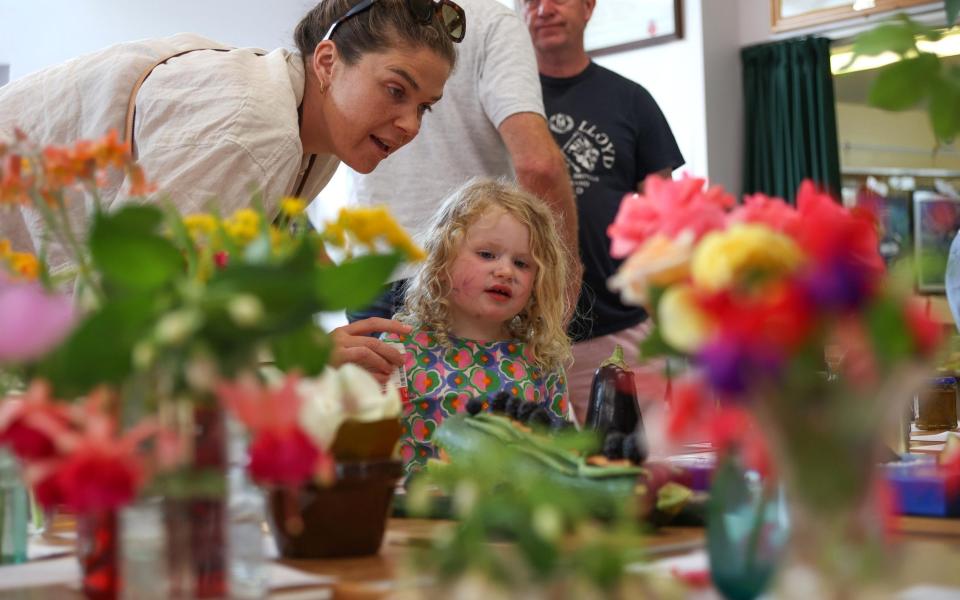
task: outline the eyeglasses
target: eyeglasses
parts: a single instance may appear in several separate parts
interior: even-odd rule
[[[436,14],[445,32],[453,42],[458,43],[464,39],[465,33],[465,14],[462,8],[451,0],[406,0],[406,5],[417,22],[428,25]],[[335,20],[327,31],[322,41],[329,40],[338,26],[350,18],[366,10],[370,9],[377,0],[363,0],[351,8],[341,17]]]

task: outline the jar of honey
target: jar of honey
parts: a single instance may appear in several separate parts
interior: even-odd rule
[[[929,386],[917,396],[916,415],[916,428],[922,430],[948,430],[957,428],[957,396],[958,386],[956,377],[940,377],[930,381]]]

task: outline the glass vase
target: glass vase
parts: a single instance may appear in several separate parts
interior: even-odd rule
[[[712,481],[709,500],[706,537],[711,576],[715,586],[727,600],[753,600],[766,590],[780,565],[789,536],[789,520],[782,486],[775,483],[762,481],[756,472],[745,469],[737,453],[733,452],[721,459]]]
[[[120,545],[118,535],[118,516],[115,510],[103,510],[77,516],[77,554],[80,564],[82,576],[82,588],[86,597],[95,600],[113,600],[117,598],[121,585],[118,563]]]
[[[226,474],[227,462],[224,411],[213,399],[197,402],[180,401],[175,407],[164,409],[163,420],[176,431],[184,447],[185,462],[174,476],[167,478],[164,503],[164,523],[167,545],[166,557],[171,598],[184,599],[228,598],[228,552],[225,525],[227,511],[226,490]]]

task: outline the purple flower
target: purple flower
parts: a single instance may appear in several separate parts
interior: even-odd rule
[[[741,394],[758,381],[775,377],[779,374],[783,361],[782,357],[777,349],[759,345],[745,340],[738,340],[732,337],[719,337],[706,344],[697,356],[697,363],[701,365],[712,388],[724,394],[737,395]]]
[[[38,284],[34,282],[23,283],[0,280],[0,364],[29,361],[41,357],[59,344],[70,332],[75,322],[75,312],[71,298],[61,295],[49,294]]]
[[[872,292],[873,275],[860,265],[848,260],[834,260],[818,264],[801,278],[801,283],[806,293],[814,305],[830,311],[844,312],[857,309],[866,303]]]

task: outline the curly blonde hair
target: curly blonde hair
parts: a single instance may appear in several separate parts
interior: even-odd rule
[[[441,344],[448,346],[451,284],[450,268],[459,253],[468,229],[489,210],[500,208],[529,229],[531,253],[538,268],[530,298],[525,308],[506,325],[510,335],[526,344],[535,363],[546,370],[560,368],[570,357],[570,342],[565,330],[565,316],[568,312],[567,285],[569,275],[567,255],[568,251],[561,241],[557,221],[542,200],[503,180],[476,178],[470,180],[446,199],[432,220],[423,244],[428,256],[406,288],[403,307],[397,315],[399,320],[434,332]]]

